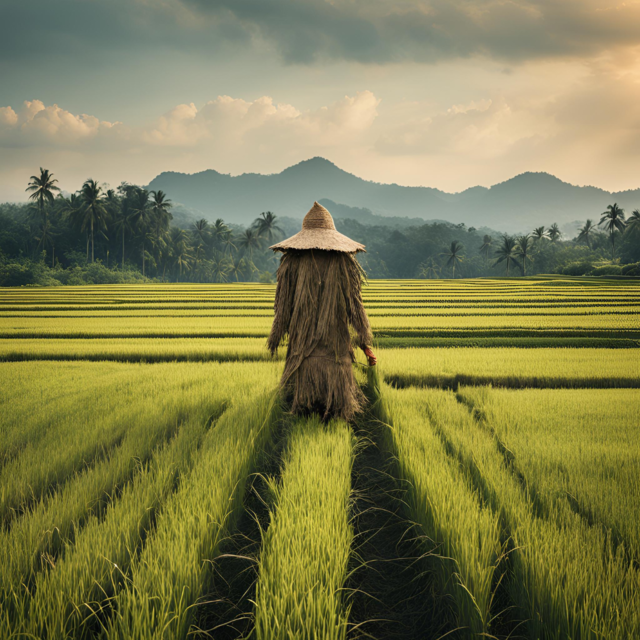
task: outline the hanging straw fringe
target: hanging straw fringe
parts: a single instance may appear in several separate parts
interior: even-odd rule
[[[361,409],[365,399],[353,376],[352,364],[355,360],[354,346],[371,346],[373,337],[361,296],[362,269],[352,254],[336,251],[287,251],[283,256],[278,270],[274,320],[268,340],[268,348],[274,355],[287,335],[289,339],[285,369],[281,383],[293,396],[292,412],[299,413],[307,411],[320,411],[325,417],[334,416],[348,420]]]

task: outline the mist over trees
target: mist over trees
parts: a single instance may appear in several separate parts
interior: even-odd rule
[[[254,222],[246,226],[229,224],[222,220],[190,219],[182,213],[176,220],[173,213],[180,209],[165,192],[124,183],[114,189],[88,178],[77,192],[68,196],[61,195],[54,175],[43,167],[28,183],[29,204],[0,204],[0,286],[141,282],[149,279],[162,282],[273,282],[279,258],[267,247],[300,230],[300,220],[278,216],[276,211],[257,212]],[[385,225],[371,225],[347,218],[335,218],[338,230],[367,246],[367,253],[357,256],[370,278],[440,278],[518,276],[552,273],[571,275],[640,275],[640,209],[628,215],[615,203],[585,221],[574,238],[564,238],[557,224],[536,227],[528,234],[512,235],[437,221],[408,227],[406,218],[393,229],[393,218],[384,218]]]

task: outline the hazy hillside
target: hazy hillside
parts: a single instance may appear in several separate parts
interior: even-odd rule
[[[525,173],[490,188],[474,187],[454,195],[428,187],[408,187],[370,182],[348,173],[323,158],[312,158],[273,175],[247,174],[232,176],[211,170],[191,175],[173,172],[161,173],[150,183],[149,188],[165,190],[172,199],[198,211],[211,220],[221,217],[230,222],[247,223],[267,209],[281,216],[301,218],[315,200],[327,199],[350,207],[370,209],[370,213],[381,216],[397,216],[427,220],[443,220],[478,227],[485,226],[512,231],[528,229],[535,225],[557,222],[561,225],[590,217],[595,218],[609,204],[615,202],[629,210],[640,207],[640,190],[612,193],[593,187],[579,187],[566,183],[546,173]],[[376,224],[362,219],[363,224]]]

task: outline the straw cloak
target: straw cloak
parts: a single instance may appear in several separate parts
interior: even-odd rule
[[[372,332],[363,304],[361,294],[362,269],[352,253],[365,248],[337,232],[328,211],[316,203],[305,219],[302,232],[271,248],[284,252],[277,273],[274,322],[268,339],[268,347],[273,355],[285,336],[289,337],[285,368],[281,383],[292,400],[292,413],[318,412],[325,417],[339,417],[349,420],[361,409],[365,399],[353,376],[352,364],[355,360],[354,344],[363,348],[372,345]],[[316,213],[323,218],[320,222],[329,233],[317,233],[324,230],[313,226]],[[316,240],[310,240],[305,230],[315,231]],[[297,248],[309,244],[316,244],[315,248]],[[317,248],[318,244],[323,247],[341,247],[335,249]]]

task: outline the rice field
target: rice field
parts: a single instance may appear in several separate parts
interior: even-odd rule
[[[277,387],[285,353],[272,360],[265,348],[271,322],[274,286],[257,284],[100,286],[0,289],[0,638],[86,639],[289,638],[387,638],[421,638],[632,639],[640,636],[640,280],[544,277],[525,279],[369,281],[362,292],[374,331],[379,366],[368,369],[360,352],[355,372],[371,403],[354,424],[290,416]],[[356,463],[366,447],[376,449],[376,470]],[[400,524],[389,530],[369,523],[384,522],[391,503]],[[366,479],[374,471],[384,476],[392,491]]]

